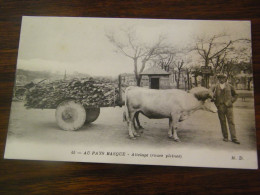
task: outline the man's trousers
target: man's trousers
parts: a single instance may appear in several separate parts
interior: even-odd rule
[[[228,124],[231,137],[231,140],[236,140],[236,133],[234,121],[233,111],[233,107],[227,107],[226,105],[222,104],[221,103],[218,107],[218,116],[220,121],[222,132],[224,138],[228,138],[228,134],[226,120],[228,121]]]

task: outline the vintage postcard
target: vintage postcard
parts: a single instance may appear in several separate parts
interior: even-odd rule
[[[4,158],[10,159],[112,163],[178,166],[231,168],[258,169],[256,139],[251,42],[251,21],[239,21],[136,19],[55,17],[33,17],[25,16],[22,21],[15,85]]]

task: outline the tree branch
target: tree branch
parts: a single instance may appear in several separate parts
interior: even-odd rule
[[[232,43],[232,41],[230,41],[226,46],[211,56],[210,58],[213,58],[227,49]]]

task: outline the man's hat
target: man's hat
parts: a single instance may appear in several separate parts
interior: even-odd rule
[[[220,74],[218,74],[217,76],[218,80],[220,78],[227,78],[227,75],[222,73]]]

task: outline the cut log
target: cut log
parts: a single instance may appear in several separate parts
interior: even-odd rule
[[[54,81],[50,83],[42,83],[29,90],[26,95],[26,99],[25,108],[55,109],[60,101],[61,100],[70,98],[80,102],[83,106],[88,107],[104,107],[115,106],[117,102],[118,96],[117,84],[112,82],[103,82],[99,80],[81,79],[75,79],[71,80],[62,81],[62,80]]]
[[[73,100],[66,100],[59,104],[56,110],[55,117],[56,115],[56,121],[59,127],[63,129],[64,130],[73,131],[78,129],[82,127],[84,124],[86,120],[86,112],[84,106],[79,103],[78,103]]]

